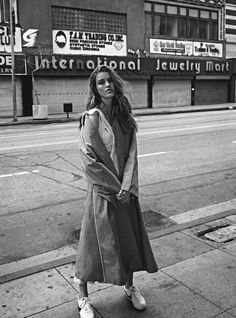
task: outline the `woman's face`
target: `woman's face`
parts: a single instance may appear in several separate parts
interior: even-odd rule
[[[111,99],[112,99],[115,94],[115,86],[109,73],[107,72],[101,72],[97,74],[96,79],[96,87],[98,92],[101,97],[102,100]]]

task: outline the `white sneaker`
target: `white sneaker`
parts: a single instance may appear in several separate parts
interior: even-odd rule
[[[145,300],[141,294],[138,288],[134,286],[131,286],[128,290],[124,285],[124,296],[129,300],[132,302],[134,308],[140,311],[145,310],[147,306]]]
[[[84,297],[80,299],[78,299],[78,305],[80,313],[80,317],[83,318],[95,318],[94,311],[92,305],[92,304],[88,298],[89,297]]]

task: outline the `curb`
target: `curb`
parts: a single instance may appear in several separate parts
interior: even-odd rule
[[[4,264],[0,266],[0,283],[5,283],[12,280],[20,278],[42,271],[74,262],[76,258],[76,254],[77,244],[71,244],[73,245],[66,246],[56,250],[37,255],[21,260],[14,262]],[[184,230],[188,228],[212,221],[232,215],[233,210],[228,210],[212,215],[208,216],[192,221],[181,224],[177,224],[165,229],[156,231],[148,234],[150,240],[151,240],[174,233],[180,231]]]

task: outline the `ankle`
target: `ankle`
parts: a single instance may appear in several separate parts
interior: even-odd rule
[[[133,284],[125,284],[125,286],[124,286],[126,290],[129,290],[131,286],[132,288]]]

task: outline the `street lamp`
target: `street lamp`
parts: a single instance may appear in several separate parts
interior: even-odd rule
[[[12,69],[12,93],[13,111],[13,121],[17,121],[17,113],[16,94],[16,89],[15,70],[15,59],[14,44],[15,26],[15,13],[14,4],[15,0],[9,0],[10,2],[10,37],[11,51]]]

